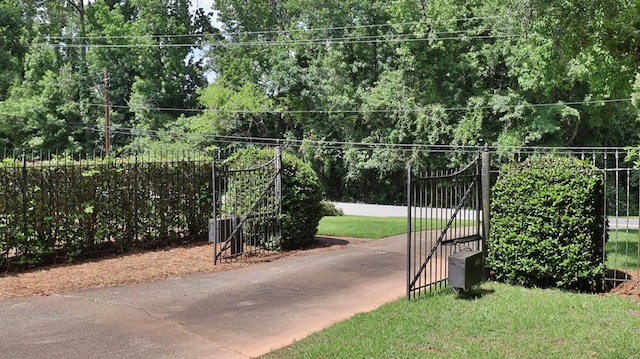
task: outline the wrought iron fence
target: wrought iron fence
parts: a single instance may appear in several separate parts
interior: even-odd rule
[[[526,148],[515,151],[507,151],[503,149],[495,148],[491,150],[497,166],[492,169],[495,176],[504,168],[499,167],[515,161],[522,161],[531,156],[551,153],[574,156],[590,163],[602,171],[604,180],[605,194],[605,213],[609,228],[608,233],[602,240],[605,254],[604,261],[608,269],[603,285],[610,288],[627,281],[640,282],[640,234],[639,230],[640,218],[640,169],[634,161],[638,160],[636,150],[624,148]]]
[[[194,236],[205,236],[208,222],[215,207],[219,214],[224,213],[221,194],[228,190],[219,187],[216,208],[212,202],[211,162],[213,158],[223,158],[237,148],[257,145],[250,143],[240,143],[214,155],[199,152],[124,154],[107,158],[100,153],[67,155],[48,153],[3,152],[0,164],[0,266],[29,265],[48,261],[67,260],[104,251],[124,251],[137,246],[158,246],[167,241],[181,241]],[[520,149],[490,148],[493,175],[497,176],[503,165],[535,155],[550,152],[575,156],[588,161],[603,171],[606,191],[605,207],[609,225],[608,241],[603,238],[608,270],[606,282],[612,285],[626,281],[640,281],[640,170],[633,161],[634,151],[622,148],[526,148]],[[429,200],[420,196],[413,207],[429,206]],[[415,222],[411,231],[425,232],[419,229],[420,222]],[[302,151],[304,146],[298,144],[292,148],[296,151]],[[453,154],[439,151],[442,159]],[[426,244],[426,240],[418,239],[416,243]],[[427,149],[423,155],[433,157]],[[412,260],[422,265],[421,258]],[[431,162],[446,163],[432,158]],[[431,173],[437,177],[445,173]],[[418,278],[417,286],[424,286]],[[226,250],[234,251],[233,245]],[[258,188],[249,184],[248,188]]]
[[[121,253],[136,247],[157,247],[172,243],[206,238],[207,222],[211,215],[211,193],[210,156],[196,152],[138,154],[104,157],[99,154],[59,155],[48,153],[6,153],[0,165],[0,265],[5,268],[13,266],[30,266],[114,253]]]
[[[480,209],[479,201],[488,197],[483,188],[482,195],[470,179],[477,175],[474,168],[469,168],[464,172],[444,171],[420,174],[409,171],[408,198],[409,213],[407,297],[415,296],[422,291],[445,285],[448,277],[446,258],[458,249],[453,244],[479,249],[483,246],[482,238],[489,234],[483,231],[488,227],[463,226],[459,221],[473,222],[478,225],[491,222]],[[625,282],[640,282],[640,169],[634,161],[638,159],[635,151],[622,148],[523,148],[516,150],[501,148],[488,148],[486,155],[490,156],[492,181],[495,181],[500,172],[507,170],[509,164],[522,161],[529,157],[551,153],[577,157],[590,163],[602,171],[605,190],[604,211],[609,228],[601,240],[605,255],[603,259],[608,270],[602,284],[603,289],[609,289]],[[443,218],[448,222],[445,230],[425,231]],[[466,192],[457,186],[465,182],[475,194],[467,197],[461,195]],[[458,211],[464,214],[461,218]]]

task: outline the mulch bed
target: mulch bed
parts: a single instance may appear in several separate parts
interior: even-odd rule
[[[617,271],[624,276],[627,281],[621,282],[616,286],[611,285],[613,287],[606,293],[620,295],[640,300],[640,271],[621,272]]]
[[[52,294],[89,288],[111,286],[158,280],[194,273],[209,273],[236,269],[260,262],[268,262],[284,257],[301,255],[319,251],[339,249],[351,243],[359,242],[363,240],[344,238],[318,237],[312,246],[305,249],[283,252],[273,252],[257,255],[237,261],[213,264],[213,247],[208,242],[186,246],[173,247],[154,251],[136,251],[125,255],[52,266],[20,272],[8,272],[0,273],[0,300],[18,297]]]

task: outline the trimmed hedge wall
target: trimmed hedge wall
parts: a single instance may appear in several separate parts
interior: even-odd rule
[[[550,287],[594,291],[605,273],[603,243],[606,239],[607,226],[604,215],[604,196],[603,173],[588,163],[573,158],[547,155],[530,159],[503,171],[492,189],[491,218],[491,235],[488,244],[487,266],[495,272],[497,279],[514,284],[535,287]]]
[[[127,159],[56,163],[19,163],[6,162],[0,166],[0,264],[3,269],[29,267],[80,258],[127,252],[133,248],[159,247],[173,243],[206,238],[207,225],[211,212],[211,162],[207,160],[155,161],[149,160],[143,162],[133,158]]]

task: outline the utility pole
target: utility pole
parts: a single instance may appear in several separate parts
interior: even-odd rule
[[[109,111],[109,83],[108,74],[105,68],[104,73],[104,91],[105,113],[105,146],[106,156],[109,157],[110,153],[110,137],[109,130],[110,126]]]

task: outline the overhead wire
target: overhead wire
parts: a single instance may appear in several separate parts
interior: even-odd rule
[[[236,135],[221,135],[185,132],[179,133],[163,130],[157,130],[135,127],[117,126],[119,125],[111,126],[109,132],[113,135],[120,135],[133,137],[137,137],[146,135],[151,136],[162,136],[166,135],[176,139],[188,139],[209,140],[221,143],[244,143],[248,142],[256,144],[267,145],[307,146],[320,147],[327,149],[343,150],[348,148],[353,149],[370,150],[382,148],[397,151],[404,151],[427,150],[431,152],[445,152],[455,148],[460,151],[471,150],[476,150],[478,146],[458,146],[431,144],[399,143],[363,142],[328,140],[316,140],[306,139],[302,140],[286,138],[244,136]],[[98,124],[92,125],[84,123],[74,122],[65,122],[59,126],[80,130],[103,134],[105,129],[103,124]],[[10,116],[27,120],[27,117],[8,114],[0,112],[0,116]]]
[[[474,17],[399,23],[367,24],[338,27],[287,29],[283,30],[239,32],[231,35],[237,38],[252,36],[259,38],[251,41],[223,40],[212,41],[206,40],[196,42],[174,43],[169,42],[153,43],[103,44],[92,42],[87,44],[86,40],[97,41],[130,40],[161,40],[179,38],[205,38],[218,35],[213,33],[189,34],[168,34],[77,36],[49,36],[45,39],[58,41],[57,43],[47,42],[30,44],[33,46],[48,46],[56,48],[133,48],[162,47],[166,48],[175,47],[203,47],[220,46],[225,47],[248,46],[279,46],[336,43],[353,43],[357,44],[372,43],[391,43],[407,41],[440,41],[463,40],[520,37],[524,34],[516,33],[485,35],[451,36],[457,34],[518,30],[516,27],[506,27],[424,32],[424,37],[418,37],[410,38],[416,33],[389,33],[374,35],[367,35],[346,33],[341,36],[320,37],[305,39],[266,39],[270,35],[290,35],[299,32],[310,33],[378,28],[429,25],[440,23],[493,19],[498,18],[508,18],[502,14],[497,16]],[[73,41],[68,43],[63,40]]]
[[[512,30],[517,28],[497,28],[495,29],[477,29],[463,30],[451,32],[429,33],[425,33],[423,37],[412,37],[416,34],[389,34],[348,37],[350,36],[338,37],[332,37],[305,39],[299,39],[240,41],[205,41],[198,43],[150,43],[122,44],[72,43],[39,43],[31,44],[31,46],[44,46],[54,48],[153,48],[157,47],[166,48],[199,47],[253,47],[288,46],[311,45],[318,44],[323,45],[336,44],[340,45],[347,44],[382,44],[408,42],[417,42],[456,41],[465,41],[481,39],[499,39],[523,37],[526,34],[518,33],[511,33],[479,35],[464,35],[467,33],[485,32],[493,31]],[[438,35],[450,34],[460,34],[455,36],[440,36]]]
[[[434,153],[447,153],[452,151],[465,152],[476,152],[484,147],[477,145],[464,145],[405,143],[365,142],[350,141],[298,139],[267,137],[260,137],[233,135],[222,135],[187,133],[172,133],[175,138],[196,138],[213,140],[220,143],[251,143],[263,145],[282,146],[309,146],[332,150],[343,150],[347,149],[362,150],[372,150],[381,149],[404,152],[411,151],[428,151]],[[495,145],[486,147],[490,151],[505,150],[518,151],[523,154],[530,153],[536,153],[542,150],[585,151],[595,151],[604,149],[613,150],[624,150],[624,147],[571,146],[564,147],[540,146],[521,146]],[[142,134],[153,135],[162,135],[163,131],[134,128],[121,127],[115,132],[120,135],[138,136]],[[96,126],[92,131],[103,132],[103,128]]]
[[[473,106],[443,107],[437,104],[427,104],[420,107],[396,109],[367,109],[345,110],[335,109],[329,110],[325,109],[313,110],[283,110],[263,109],[265,110],[220,109],[170,108],[138,106],[110,105],[111,108],[119,109],[138,110],[147,110],[165,112],[173,111],[182,112],[208,113],[255,114],[351,114],[374,113],[417,113],[428,112],[436,110],[449,112],[450,111],[488,110],[497,109],[511,109],[523,107],[528,107],[537,108],[541,107],[572,106],[603,104],[631,102],[632,98],[621,98],[617,99],[609,99],[574,101],[561,101],[550,103],[524,103],[508,105],[502,105],[499,107],[492,105]],[[86,106],[95,107],[104,107],[104,104],[92,103],[87,103]]]
[[[117,109],[168,112],[173,111],[182,113],[189,112],[197,114],[214,113],[236,114],[240,115],[249,114],[253,115],[268,114],[274,114],[278,115],[287,114],[369,114],[375,113],[382,114],[424,113],[436,110],[448,112],[455,111],[490,110],[497,109],[493,105],[476,106],[446,107],[441,107],[437,105],[426,105],[420,108],[408,109],[352,110],[233,110],[211,109],[190,109],[132,106],[112,105],[109,108]],[[592,100],[565,102],[546,103],[530,104],[526,103],[513,105],[508,105],[499,107],[500,110],[524,107],[539,108],[544,107],[589,105],[632,102],[632,98],[623,98],[621,99],[612,99]],[[23,116],[4,112],[0,112],[0,116],[6,116],[26,120],[30,118]],[[92,103],[85,103],[84,105],[90,107],[104,107],[104,104]],[[115,126],[110,126],[110,131],[117,133],[121,127]],[[163,133],[162,131],[144,130],[151,134],[158,134]],[[104,132],[104,125],[100,125],[99,131]],[[143,130],[138,128],[129,130],[141,131]],[[69,122],[64,123],[68,126]]]
[[[495,19],[500,18],[509,18],[505,15],[492,15],[494,16],[471,17],[448,19],[436,19],[421,21],[397,23],[367,24],[335,27],[313,28],[305,28],[295,29],[295,31],[289,29],[285,30],[259,31],[238,32],[236,35],[244,36],[251,35],[261,35],[278,34],[294,32],[335,31],[359,29],[367,29],[383,27],[405,26],[430,25],[444,23],[454,23],[470,21]]]
[[[405,26],[428,25],[451,22],[455,23],[469,21],[484,20],[502,18],[509,18],[505,15],[496,15],[492,16],[471,17],[448,19],[443,19],[411,22],[393,23],[368,24],[332,27],[306,28],[302,27],[297,29],[275,30],[255,31],[243,31],[231,34],[237,36],[266,35],[278,35],[302,32],[320,32],[365,29],[389,27]],[[94,39],[98,40],[111,39],[146,39],[155,37],[170,38],[192,37],[215,36],[221,34],[215,33],[201,33],[199,34],[163,34],[141,35],[109,35],[87,36],[49,36],[48,39],[63,40],[67,39],[72,40],[90,40]]]
[[[298,139],[233,135],[221,135],[185,132],[178,133],[165,130],[158,130],[121,126],[110,126],[110,134],[134,137],[147,136],[169,136],[174,140],[209,140],[218,143],[232,144],[237,143],[252,143],[257,145],[274,146],[292,146],[296,147],[307,146],[329,150],[378,150],[383,149],[398,152],[408,152],[423,151],[433,153],[449,153],[453,151],[460,153],[475,153],[482,150],[482,146],[468,145],[404,143],[366,142],[327,140]],[[523,154],[536,153],[542,150],[558,150],[558,147],[544,146],[513,146],[495,145],[486,147],[490,152],[503,151],[516,151]],[[65,122],[61,126],[96,133],[104,134],[104,124],[91,125],[84,123]],[[575,146],[571,147],[562,147],[561,151],[594,151],[603,149],[603,147]],[[0,116],[11,116],[16,118],[29,119],[25,117],[0,112]],[[610,150],[624,150],[624,147],[605,147]]]
[[[460,151],[476,151],[479,146],[455,146],[449,145],[405,143],[360,142],[348,141],[318,140],[307,139],[303,140],[284,138],[243,136],[235,135],[218,135],[197,133],[171,133],[175,138],[202,139],[206,139],[222,143],[250,143],[263,145],[306,146],[320,147],[327,149],[343,150],[348,149],[373,150],[382,148],[397,151],[410,151],[421,150],[433,152],[446,152],[454,148]],[[111,132],[113,133],[128,136],[152,135],[156,136],[166,134],[164,131],[135,128],[119,127]],[[103,132],[105,128],[97,127],[88,127],[87,130],[97,132]]]

